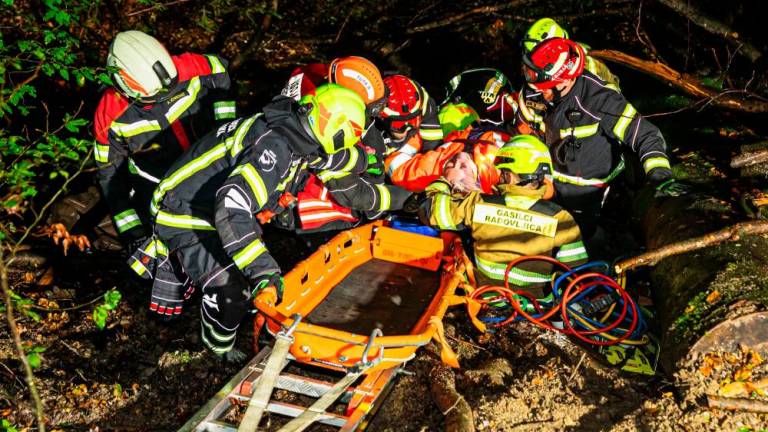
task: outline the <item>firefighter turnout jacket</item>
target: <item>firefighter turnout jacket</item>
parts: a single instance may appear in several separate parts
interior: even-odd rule
[[[131,100],[112,88],[105,91],[95,112],[94,131],[96,139],[95,158],[98,169],[97,176],[104,196],[112,212],[117,232],[129,238],[135,238],[143,235],[142,224],[148,222],[147,214],[152,191],[172,163],[197,140],[215,128],[217,121],[235,119],[235,102],[225,99],[230,85],[230,78],[226,70],[227,62],[218,56],[187,53],[171,57],[178,72],[178,83],[169,92],[168,97],[149,106]]]
[[[195,285],[202,290],[202,340],[208,348],[221,355],[233,348],[236,331],[247,311],[251,293],[260,278],[281,271],[261,239],[262,230],[257,215],[268,210],[279,215],[284,209],[281,198],[288,193],[295,194],[309,169],[355,167],[361,158],[357,147],[331,155],[320,155],[321,148],[302,121],[292,100],[280,97],[263,108],[263,113],[230,122],[204,137],[174,163],[155,191],[151,206],[155,219],[155,233]],[[177,297],[183,295],[182,281],[178,280]],[[165,282],[155,279],[155,286]]]
[[[563,196],[583,195],[605,187],[622,172],[625,166],[621,147],[637,154],[646,174],[657,179],[671,177],[671,170],[664,139],[658,128],[648,121],[616,90],[589,72],[584,72],[576,81],[572,89],[558,101],[549,104],[538,91],[528,88],[521,90],[520,119],[545,141],[550,148],[555,169],[554,177],[558,195]]]
[[[541,255],[550,256],[570,265],[578,265],[586,262],[587,253],[581,238],[579,228],[569,213],[556,204],[542,199],[546,188],[530,189],[513,185],[497,185],[499,194],[492,195],[473,192],[465,196],[450,195],[444,182],[437,182],[430,187],[431,193],[420,209],[420,215],[424,223],[440,229],[454,231],[469,228],[474,242],[475,262],[480,274],[493,283],[503,283],[506,265],[520,256]],[[529,290],[540,298],[543,294],[542,286],[551,279],[552,265],[541,261],[526,261],[511,270],[508,275],[510,284]]]

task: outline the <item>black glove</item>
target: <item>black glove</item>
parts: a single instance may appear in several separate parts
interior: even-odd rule
[[[140,225],[130,229],[123,234],[123,242],[126,248],[126,251],[129,255],[132,254],[148,240],[149,236],[143,227]]]
[[[284,281],[282,276],[278,271],[273,273],[258,276],[253,282],[252,296],[256,296],[263,290],[269,287],[274,287],[277,295],[277,300],[276,304],[282,300],[284,289]]]
[[[655,186],[655,197],[676,197],[688,194],[692,191],[692,187],[684,183],[679,182],[672,178],[670,178],[665,181]]]

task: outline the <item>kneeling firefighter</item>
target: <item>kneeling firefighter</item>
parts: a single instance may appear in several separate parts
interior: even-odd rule
[[[279,214],[285,210],[285,197],[296,192],[311,170],[320,170],[329,165],[343,165],[355,151],[366,121],[365,105],[357,94],[340,86],[329,84],[318,88],[296,104],[291,98],[277,97],[260,114],[228,123],[202,139],[172,166],[155,191],[152,210],[156,217],[155,232],[166,253],[177,258],[185,272],[202,292],[202,340],[210,350],[231,360],[240,360],[233,350],[237,328],[248,310],[251,297],[265,288],[274,287],[279,300],[283,291],[281,270],[262,241],[258,215],[262,212]],[[156,278],[153,294],[154,307],[180,311],[181,300],[162,304],[164,296],[154,294],[164,289],[170,293],[176,287]],[[169,260],[159,259],[160,267]]]
[[[543,199],[553,186],[547,177],[552,175],[553,169],[548,147],[536,138],[528,135],[521,135],[513,138],[497,151],[494,164],[499,171],[499,180],[495,194],[484,194],[478,191],[464,195],[450,194],[444,185],[437,184],[433,192],[420,208],[420,216],[423,222],[441,230],[455,231],[469,229],[474,241],[475,260],[479,273],[479,284],[503,284],[507,264],[518,257],[533,255],[550,256],[570,265],[577,265],[586,262],[587,254],[581,239],[579,227],[568,212],[553,202]],[[550,263],[535,261],[521,263],[507,274],[510,284],[530,292],[538,297],[544,297],[543,286],[550,281],[553,269]]]

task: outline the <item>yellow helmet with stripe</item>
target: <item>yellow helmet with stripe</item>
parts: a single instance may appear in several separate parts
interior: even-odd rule
[[[517,135],[501,147],[496,154],[494,162],[495,167],[500,170],[506,169],[516,174],[524,180],[531,180],[542,181],[544,177],[553,173],[553,166],[552,161],[548,147],[541,141],[537,138],[531,135]]]

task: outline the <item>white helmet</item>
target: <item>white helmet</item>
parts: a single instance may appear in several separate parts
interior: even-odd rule
[[[124,94],[131,98],[144,100],[151,99],[163,90],[175,83],[178,75],[176,68],[168,52],[158,40],[140,31],[131,30],[119,33],[114,40],[110,48],[107,60],[107,66],[120,68],[113,76],[114,81]]]

